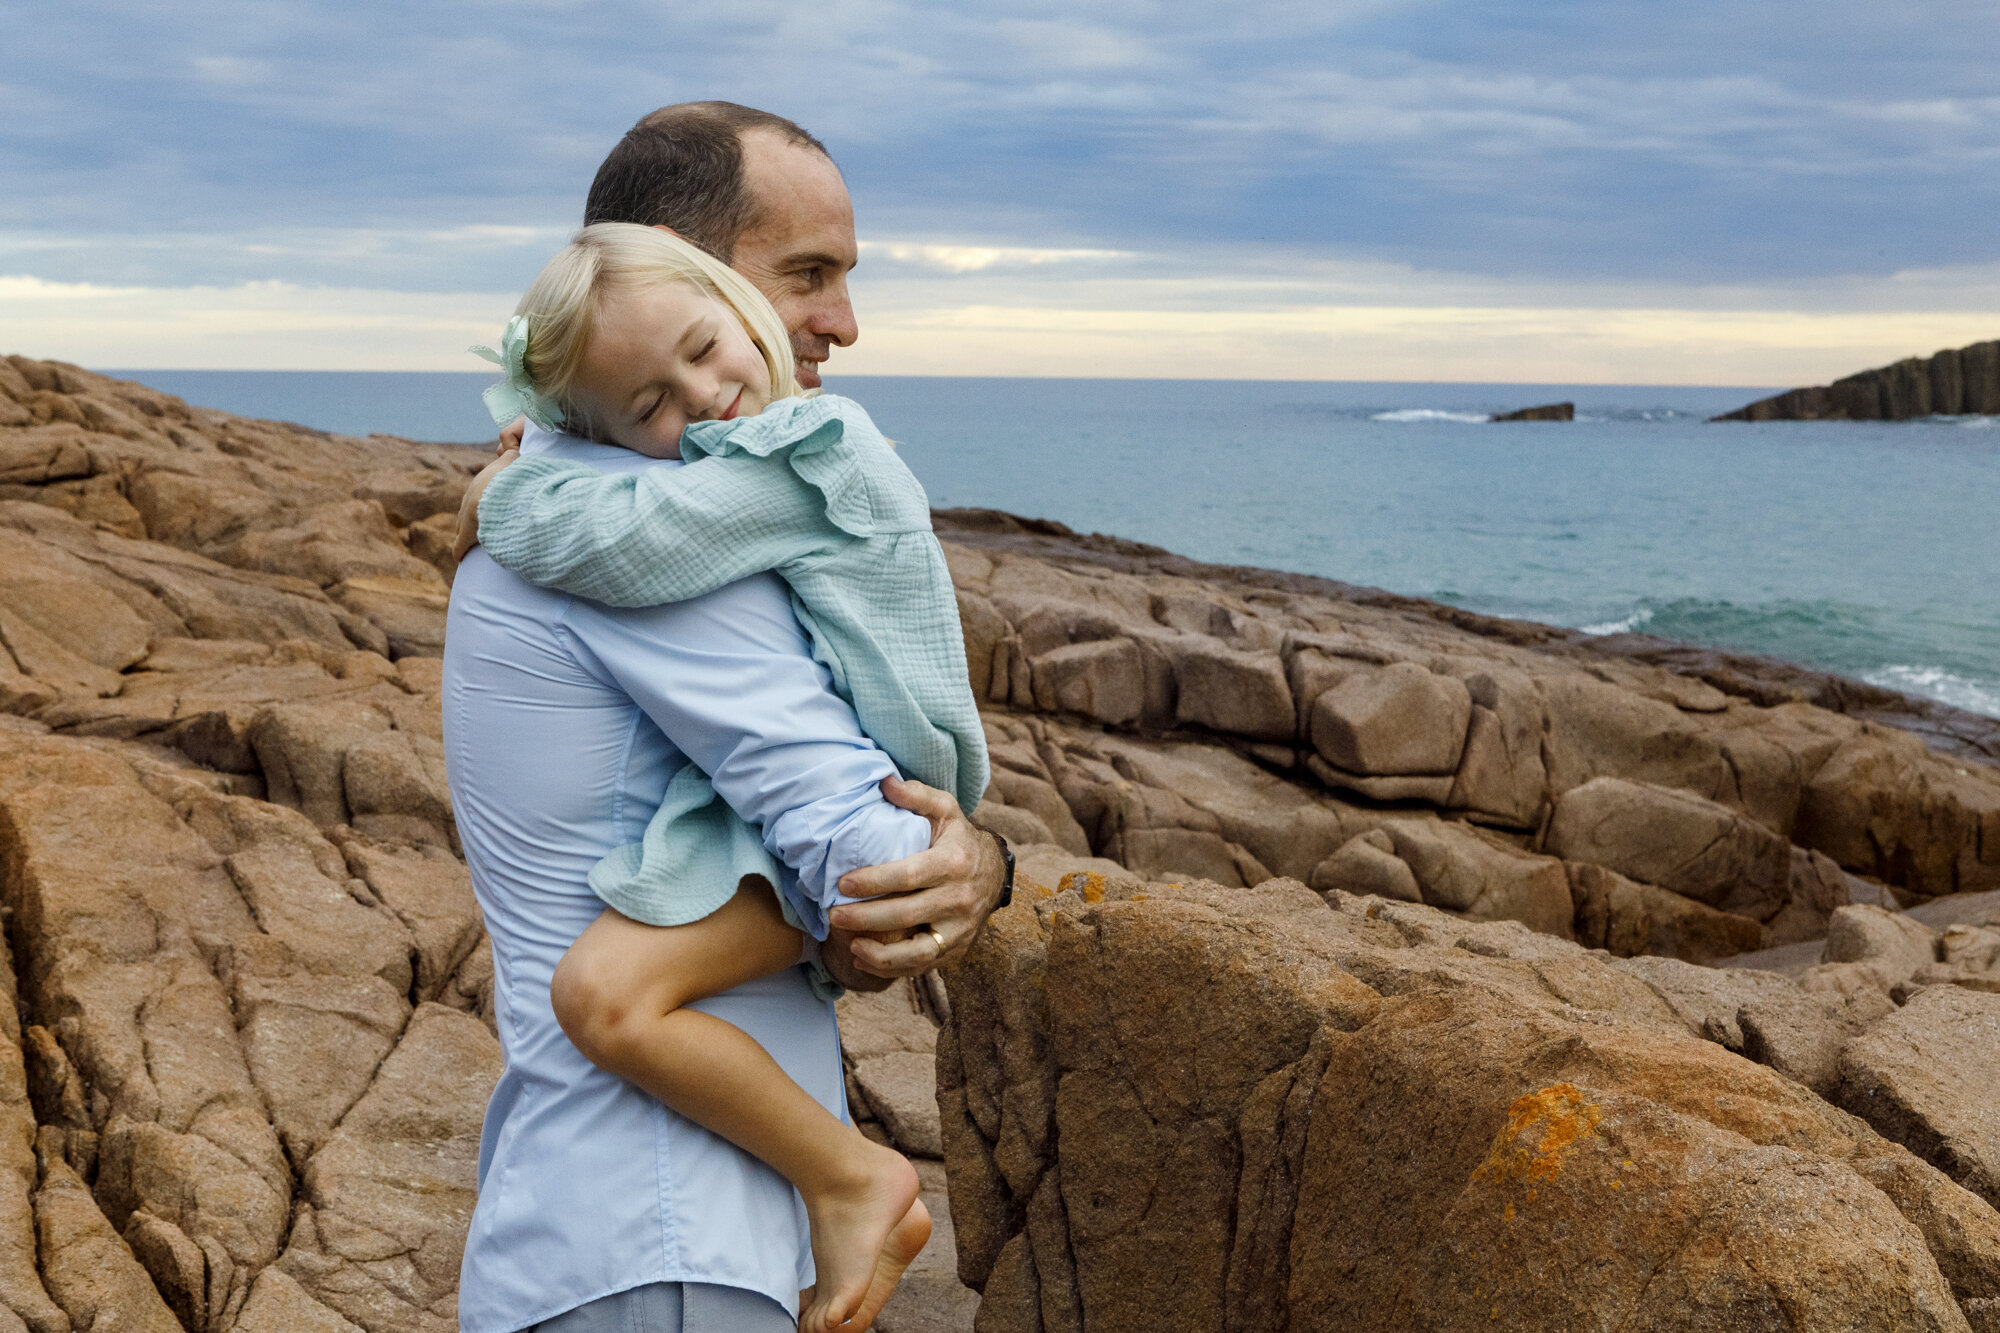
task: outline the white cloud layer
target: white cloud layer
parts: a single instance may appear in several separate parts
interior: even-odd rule
[[[895,241],[869,245],[871,260],[855,279],[863,339],[833,359],[834,373],[1773,385],[1820,382],[1863,367],[1978,340],[2000,330],[2000,269],[1933,271],[1830,286],[1802,284],[1695,289],[1659,284],[1565,284],[1432,273],[1386,265],[1267,264],[1268,273],[1213,257],[1030,251],[997,257],[957,244]],[[268,282],[176,288],[65,283],[0,276],[0,349],[122,369],[479,369],[464,348],[493,340],[515,301],[513,293],[428,293]]]

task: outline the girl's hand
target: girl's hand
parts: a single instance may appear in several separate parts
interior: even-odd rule
[[[476,475],[463,497],[459,511],[453,551],[455,561],[462,561],[466,555],[478,542],[478,514],[480,500],[487,486],[498,473],[520,457],[518,449],[510,449],[503,452]]]

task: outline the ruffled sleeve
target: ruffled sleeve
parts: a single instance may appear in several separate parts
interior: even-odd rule
[[[695,422],[680,439],[683,458],[759,458],[781,463],[822,496],[826,522],[856,538],[929,529],[929,502],[861,405],[837,394],[782,399],[757,416],[730,422]]]
[[[744,577],[822,555],[843,544],[884,533],[929,529],[929,511],[922,490],[857,404],[834,396],[782,400],[764,413],[741,421],[695,423],[680,442],[687,466],[608,476],[580,463],[529,455],[496,475],[480,501],[479,538],[493,560],[527,580],[615,606],[657,605],[691,599]]]

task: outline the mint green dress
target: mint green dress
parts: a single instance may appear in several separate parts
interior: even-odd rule
[[[840,694],[852,703],[862,728],[907,776],[952,793],[967,813],[981,801],[990,778],[983,730],[969,684],[955,594],[922,487],[858,404],[837,395],[782,399],[755,417],[694,423],[681,436],[683,466],[610,476],[577,462],[525,455],[493,478],[479,504],[479,542],[498,564],[529,581],[614,606],[647,606],[687,600],[759,572],[774,571],[791,587],[794,609]],[[778,879],[759,836],[717,797],[705,773],[690,764],[674,779],[639,843],[617,849],[591,871],[590,886],[605,902],[638,921],[671,926],[703,918],[726,902],[744,874],[772,876],[789,921],[823,940],[831,901],[806,901],[791,875]]]

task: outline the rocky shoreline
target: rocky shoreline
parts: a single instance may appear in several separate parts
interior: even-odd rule
[[[943,1222],[881,1330],[1021,1330],[1553,1327],[2000,1330],[2000,723],[1828,675],[1631,636],[1598,639],[1305,576],[1203,565],[1143,545],[987,511],[940,511],[996,774],[981,815],[1020,846],[1024,891],[949,976],[841,1001],[851,1098],[864,1129],[916,1156]],[[489,957],[453,829],[436,715],[452,512],[483,452],[246,421],[62,364],[0,359],[0,885],[15,1006],[0,1006],[0,1329],[450,1330],[485,1096],[498,1072]]]

